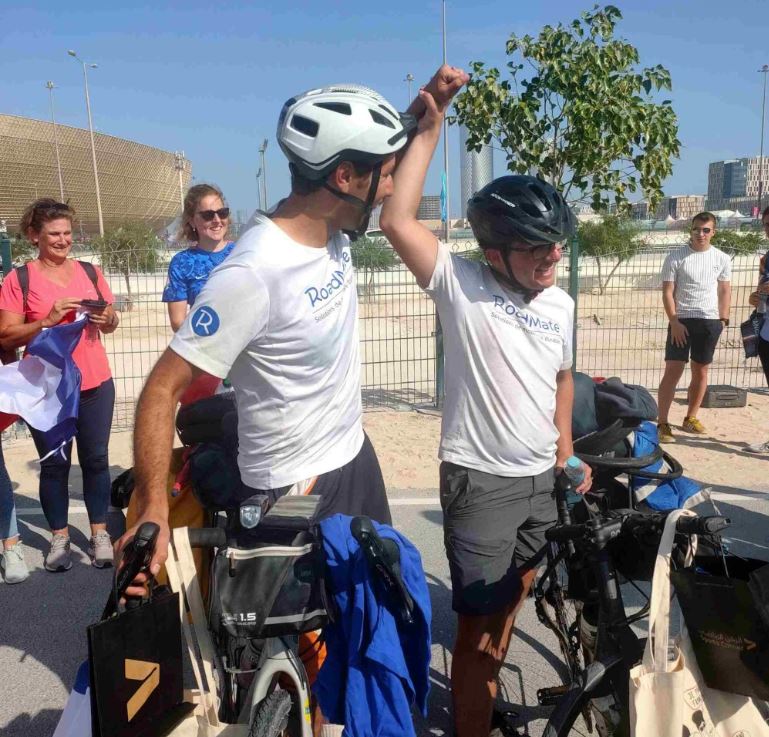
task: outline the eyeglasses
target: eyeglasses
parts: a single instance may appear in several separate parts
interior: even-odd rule
[[[562,252],[563,245],[556,243],[554,244],[546,244],[530,248],[511,248],[510,251],[516,253],[527,254],[538,260],[545,258],[550,255],[552,249],[555,248],[558,252]]]
[[[224,220],[228,218],[230,213],[230,208],[224,207],[217,210],[208,210],[198,211],[197,213],[205,222],[209,222],[213,220],[215,216],[218,216],[220,220]]]
[[[695,227],[691,229],[691,232],[697,234],[695,233],[709,234],[712,232],[712,228],[708,227],[697,228]]]

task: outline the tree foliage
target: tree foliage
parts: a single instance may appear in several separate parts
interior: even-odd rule
[[[762,248],[766,248],[767,242],[763,233],[754,231],[750,232],[739,232],[735,230],[717,229],[711,240],[711,244],[717,247],[726,253],[733,259],[737,256],[748,255],[752,255]]]
[[[127,223],[106,231],[104,235],[93,239],[92,243],[93,247],[100,257],[102,268],[106,271],[118,272],[124,276],[129,297],[131,293],[130,275],[138,273],[148,273],[157,270],[161,262],[161,250],[164,246],[163,242],[148,225],[140,223]]]
[[[639,226],[632,221],[626,220],[614,215],[607,215],[600,221],[580,223],[578,230],[578,237],[580,254],[591,256],[595,259],[598,272],[599,292],[602,296],[618,267],[624,262],[636,255],[645,245]],[[603,265],[607,260],[611,265],[610,269],[604,280],[603,271]]]
[[[354,268],[363,274],[365,286],[364,296],[373,297],[375,290],[374,278],[376,272],[386,271],[394,267],[397,263],[397,256],[385,238],[373,238],[366,236],[358,239],[351,244],[351,255]]]
[[[36,258],[38,253],[38,248],[23,237],[18,234],[11,242],[11,255],[13,266],[19,266]]]
[[[468,128],[467,149],[480,150],[482,144],[493,142],[505,152],[509,171],[536,175],[560,188],[569,202],[588,201],[596,211],[604,210],[613,198],[621,210],[628,207],[627,195],[640,189],[653,207],[662,195],[661,184],[672,172],[672,159],[679,155],[678,124],[670,100],[655,102],[655,92],[671,89],[670,73],[660,65],[638,69],[639,53],[633,45],[613,35],[621,13],[615,6],[596,6],[567,25],[545,26],[536,37],[511,35],[506,44],[508,78],[502,78],[499,69],[472,61],[472,74],[466,89],[456,100],[454,120]]]

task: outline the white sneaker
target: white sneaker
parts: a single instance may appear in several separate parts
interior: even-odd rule
[[[760,454],[769,453],[769,441],[764,441],[766,442],[747,445],[744,449],[746,451],[752,453]]]
[[[7,584],[12,584],[19,583],[25,580],[29,577],[29,571],[23,557],[23,546],[21,542],[18,542],[10,548],[5,549],[0,557],[4,571],[4,579]]]

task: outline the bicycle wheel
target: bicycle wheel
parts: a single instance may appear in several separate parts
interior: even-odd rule
[[[252,715],[248,737],[290,737],[288,729],[289,717],[292,706],[292,699],[290,693],[279,688],[268,696],[258,704]]]

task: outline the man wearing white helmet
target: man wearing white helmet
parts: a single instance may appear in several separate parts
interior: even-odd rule
[[[238,412],[239,466],[245,497],[258,490],[276,497],[291,490],[323,495],[321,517],[338,512],[367,515],[383,523],[391,520],[377,456],[362,429],[357,298],[349,241],[364,233],[371,210],[392,193],[392,174],[396,165],[396,152],[403,148],[425,105],[418,100],[404,117],[376,92],[356,85],[337,85],[308,91],[286,101],[278,120],[277,140],[290,162],[291,192],[270,215],[262,214],[238,242],[230,257],[211,276],[186,320],[148,378],[137,408],[134,451],[139,520],[117,543],[119,552],[144,520],[160,523],[161,534],[151,566],[153,574],[164,560],[168,536],[166,482],[173,435],[173,414],[179,397],[195,375],[205,372],[230,380],[236,392]],[[444,83],[439,71],[428,86],[440,96]]]

